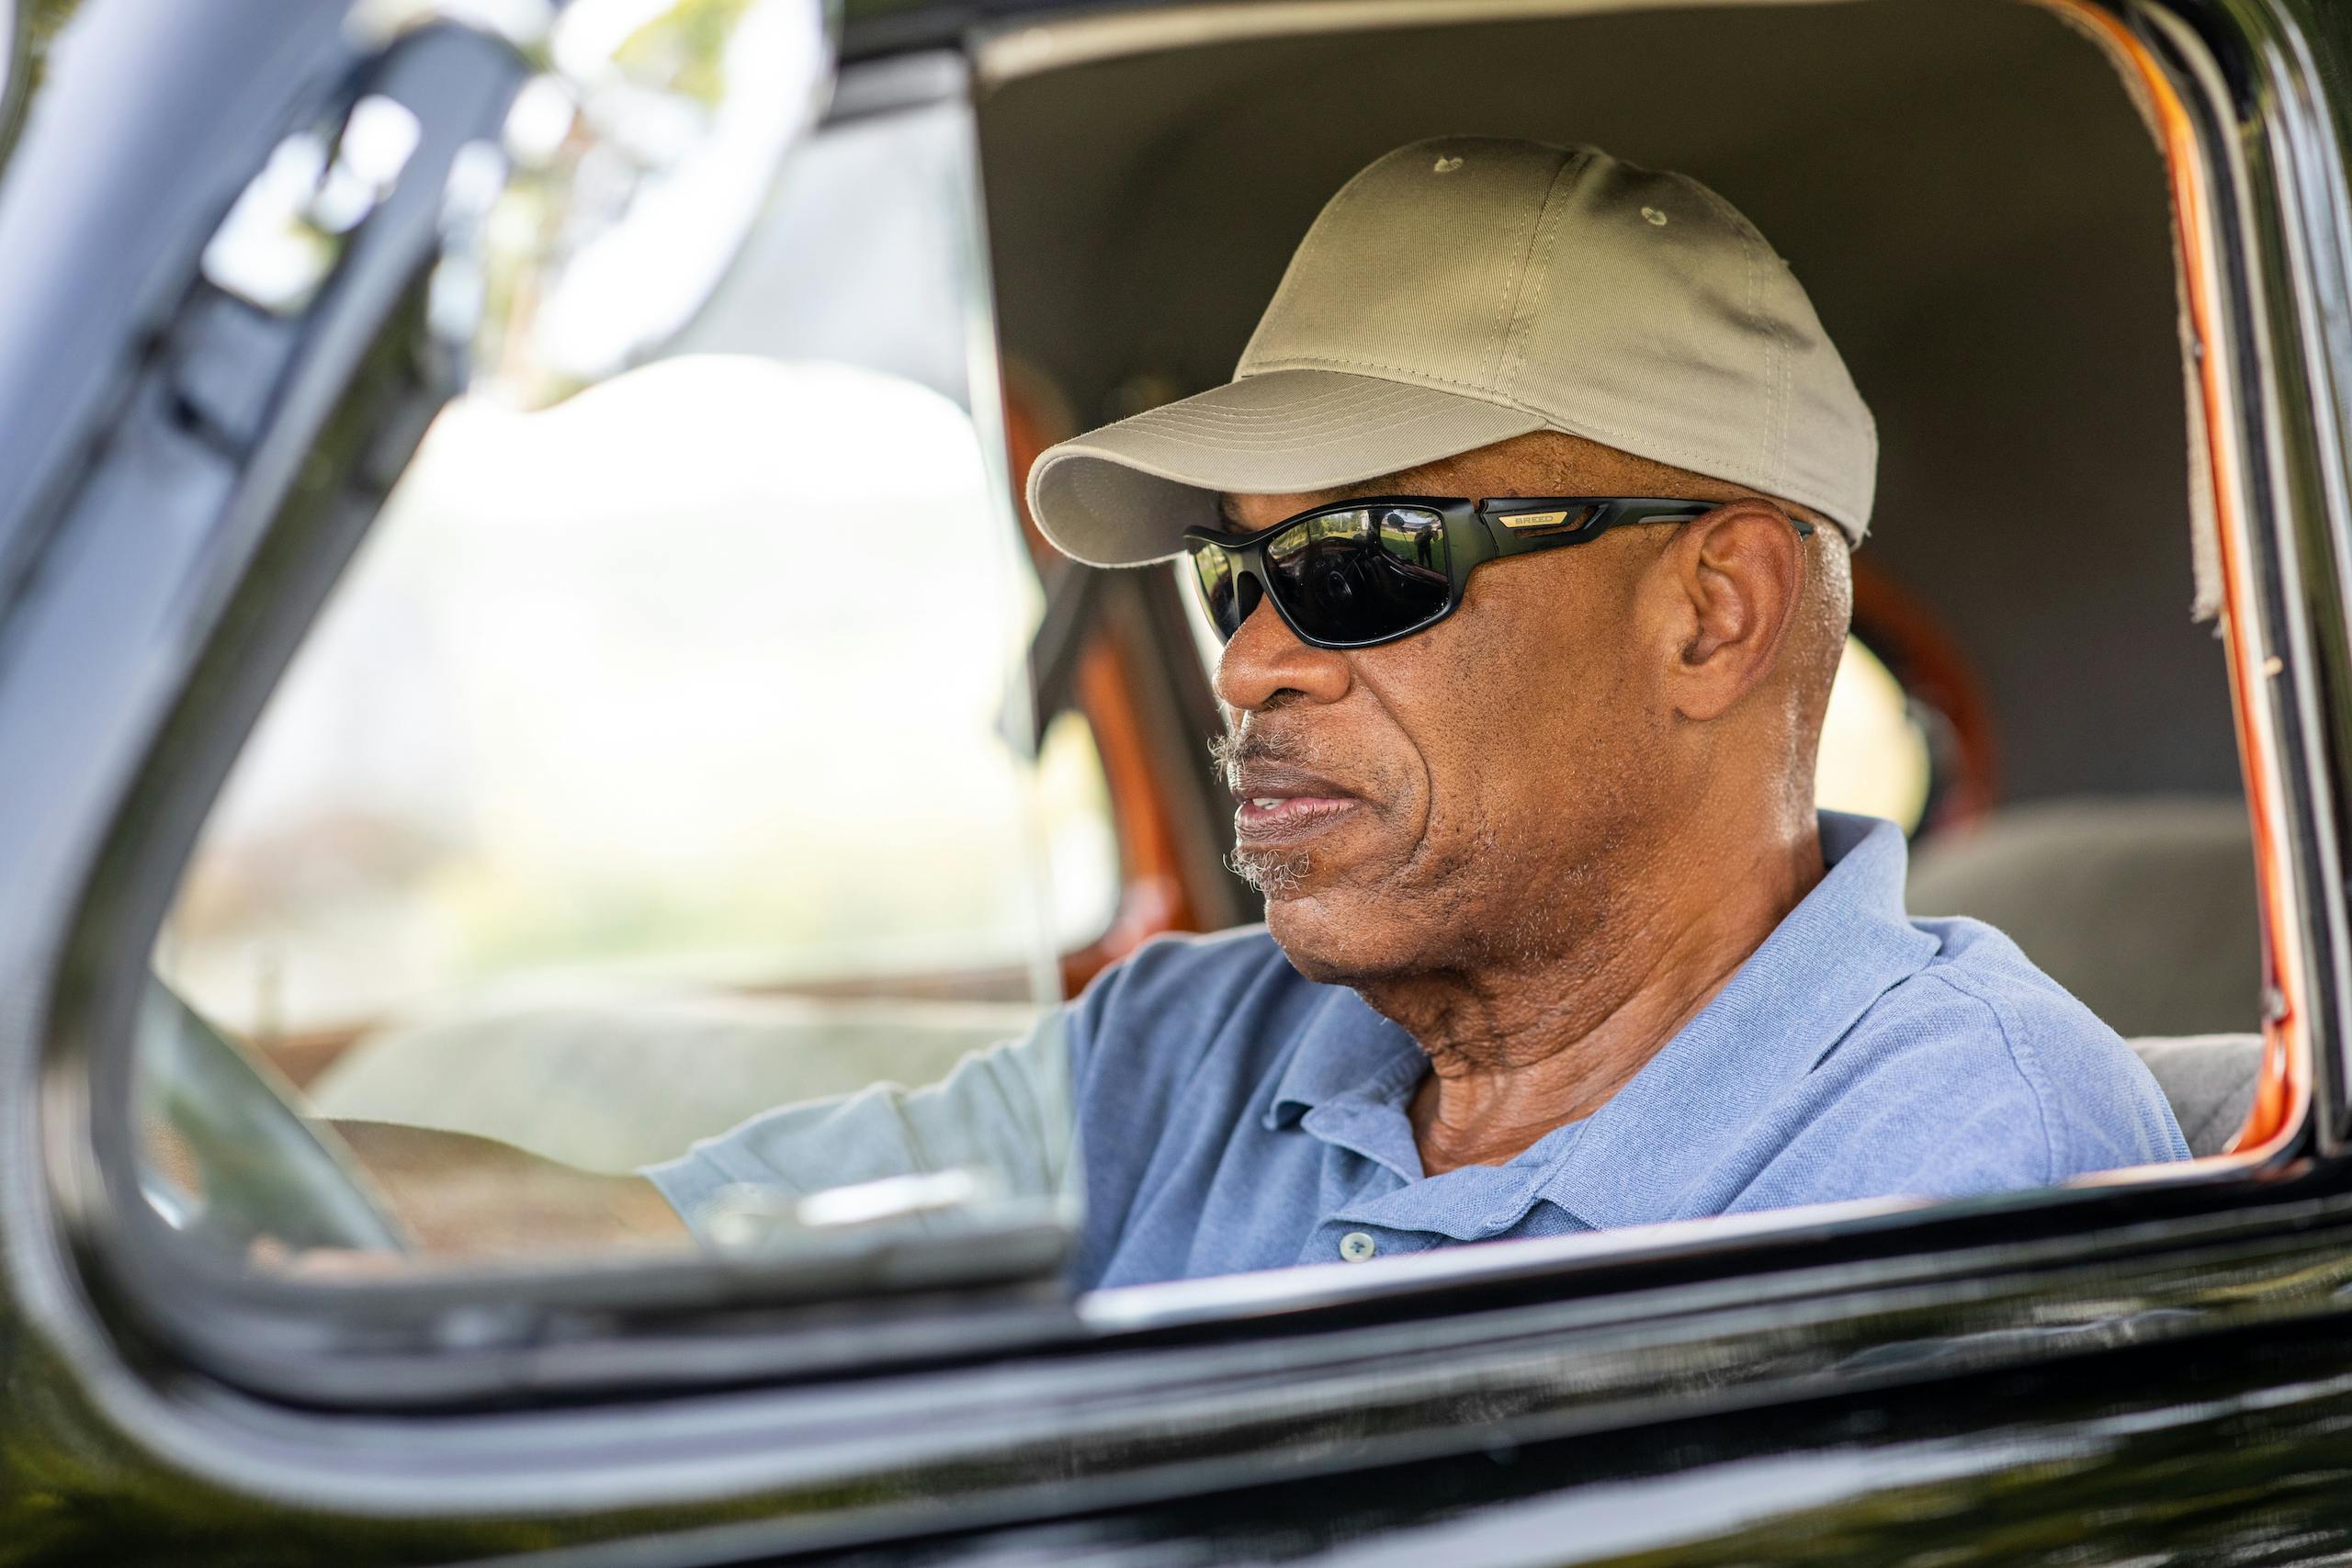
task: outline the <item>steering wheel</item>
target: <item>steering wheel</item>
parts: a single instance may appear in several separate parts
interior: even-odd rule
[[[162,983],[151,980],[140,1016],[135,1081],[142,1116],[154,1118],[177,1137],[194,1167],[198,1191],[184,1191],[149,1160],[142,1163],[141,1191],[175,1227],[243,1252],[258,1238],[272,1238],[288,1247],[407,1251],[408,1240],[372,1191],[362,1168],[332,1127],[306,1117],[297,1107],[297,1091],[270,1063],[220,1033]]]

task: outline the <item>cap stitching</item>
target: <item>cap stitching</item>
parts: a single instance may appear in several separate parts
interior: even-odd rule
[[[1773,327],[1773,335],[1781,339],[1781,480],[1788,483],[1788,422],[1790,418],[1790,406],[1794,400],[1790,393],[1790,383],[1792,379],[1792,366],[1797,358],[1797,345],[1792,344],[1780,327]]]
[[[1634,434],[1634,439],[1655,447],[1653,451],[1638,451],[1633,446],[1625,446],[1625,451],[1633,451],[1639,456],[1657,456],[1662,462],[1667,458],[1688,458],[1692,467],[1706,463],[1710,466],[1720,466],[1722,456],[1668,442],[1652,442]],[[1616,425],[1589,419],[1577,422],[1591,431],[1595,440],[1614,440],[1631,434]],[[1505,406],[1549,423],[1554,418],[1541,409],[1532,409],[1514,399],[1505,400]],[[1107,463],[1120,463],[1122,459],[1096,451],[1072,451],[1071,456],[1082,456]],[[1398,365],[1384,365],[1377,369],[1408,369]],[[1355,365],[1355,360],[1336,360],[1336,365]],[[1437,381],[1452,381],[1452,376],[1437,376]],[[1464,381],[1453,381],[1453,386],[1471,386]],[[1802,501],[1805,496],[1789,496],[1793,501]],[[1425,371],[1408,371],[1408,374],[1425,374]],[[1364,365],[1372,365],[1367,359]]]
[[[1702,474],[1736,483],[1750,482],[1771,494],[1815,507],[1852,533],[1861,532],[1860,525],[1849,525],[1838,514],[1847,510],[1844,503],[1807,486],[1779,486],[1764,476],[1750,481],[1719,471],[1726,466],[1722,456],[1675,443],[1654,441],[1651,437],[1600,420],[1579,418],[1575,423],[1583,428],[1571,432],[1612,445],[1621,445],[1623,450],[1662,461],[1674,461]],[[1526,409],[1555,425],[1562,423],[1552,415]]]
[[[1703,184],[1682,175],[1675,175],[1706,200],[1742,243],[1747,293],[1747,312],[1750,321],[1764,323],[1776,375],[1770,378],[1774,405],[1759,426],[1758,460],[1777,494],[1788,482],[1787,435],[1790,371],[1788,347],[1778,322],[1768,321],[1759,306],[1760,275],[1758,253],[1772,254],[1759,232],[1724,197]]]
[[[1162,438],[1177,441],[1202,439],[1246,441],[1255,438],[1282,439],[1313,434],[1342,434],[1350,429],[1375,428],[1402,417],[1417,417],[1417,411],[1392,408],[1301,420],[1289,425],[1257,423],[1229,425],[1208,423],[1170,427],[1162,434]]]
[[[1375,407],[1384,402],[1401,401],[1416,389],[1401,383],[1385,382],[1377,392],[1345,387],[1306,395],[1283,404],[1261,407],[1226,408],[1204,405],[1191,407],[1193,400],[1168,404],[1120,423],[1125,425],[1146,422],[1154,424],[1178,423],[1194,420],[1247,421],[1285,419],[1333,407]]]
[[[1362,386],[1337,386],[1294,395],[1280,405],[1230,409],[1200,406],[1202,400],[1213,392],[1224,391],[1255,378],[1256,372],[1211,389],[1131,415],[1100,429],[1112,430],[1148,423],[1162,423],[1182,419],[1208,416],[1231,419],[1287,417],[1294,410],[1361,398],[1368,395]],[[1400,394],[1412,389],[1398,383],[1388,383],[1378,395]]]
[[[1526,239],[1520,244],[1515,261],[1506,271],[1497,317],[1492,367],[1483,383],[1487,389],[1499,391],[1503,364],[1509,351],[1512,309],[1524,276],[1527,260],[1541,225],[1543,209],[1539,206],[1534,221],[1530,224]]]
[[[1260,371],[1295,367],[1340,367],[1388,371],[1419,379],[1439,381],[1450,386],[1462,387],[1490,397],[1500,395],[1498,389],[1477,382],[1445,376],[1419,367],[1395,365],[1374,360],[1323,355],[1294,355],[1259,367]]]
[[[1293,252],[1292,257],[1242,351],[1235,369],[1238,378],[1241,367],[1249,365],[1259,338],[1277,313],[1277,309],[1290,290],[1308,243],[1319,228],[1385,164],[1410,149],[1400,149],[1363,167],[1348,179],[1317,214]]]
[[[1754,246],[1742,236],[1743,262],[1747,293],[1746,314],[1749,322],[1760,322],[1763,319],[1760,304],[1760,279]],[[1758,444],[1757,461],[1761,471],[1770,474],[1778,472],[1772,458],[1773,422],[1769,407],[1765,417],[1758,422]],[[1769,345],[1773,343],[1773,335],[1768,328],[1766,334]],[[1767,388],[1770,386],[1768,365]]]
[[[1792,362],[1795,345],[1786,329],[1786,320],[1776,316],[1771,328],[1779,366],[1777,418],[1774,424],[1776,459],[1774,470],[1784,485],[1788,478],[1791,465],[1789,436],[1792,414]],[[1785,263],[1767,244],[1765,248],[1768,265],[1786,270]]]
[[[1194,433],[1245,436],[1256,432],[1278,433],[1304,429],[1338,428],[1352,423],[1392,417],[1417,406],[1417,401],[1408,396],[1295,410],[1284,417],[1255,414],[1227,417],[1212,411],[1199,411],[1180,419],[1170,419],[1131,429],[1127,434],[1145,438],[1188,435]],[[1399,386],[1402,392],[1428,392],[1438,389]]]
[[[1849,510],[1846,503],[1808,484],[1788,483],[1790,476],[1760,474],[1749,481],[1718,471],[1727,466],[1722,454],[1660,440],[1606,421],[1578,417],[1575,433],[1622,446],[1626,451],[1686,467],[1736,482],[1749,482],[1780,497],[1816,507],[1851,535],[1863,531],[1860,524],[1849,524],[1841,514]],[[1367,361],[1344,360],[1301,355],[1268,368],[1332,365],[1394,370],[1484,392],[1472,384],[1415,369]],[[1545,411],[1534,409],[1514,398],[1502,397],[1502,404],[1556,427],[1566,423]],[[1080,449],[1066,455],[1126,466],[1120,457]],[[1499,395],[1487,391],[1482,400],[1490,400]]]
[[[1286,433],[1281,442],[1264,440],[1262,432],[1193,431],[1179,434],[1152,444],[1156,446],[1269,454],[1311,450],[1334,444],[1329,432],[1364,436],[1382,436],[1427,424],[1468,417],[1473,410],[1490,410],[1521,414],[1541,421],[1542,415],[1501,402],[1462,398],[1439,406],[1426,405],[1389,414],[1384,418],[1326,422]],[[1115,462],[1150,461],[1149,448],[1127,451],[1105,450],[1072,441],[1041,455],[1036,467],[1042,468],[1066,457],[1090,457]]]
[[[1555,206],[1561,184],[1572,171],[1579,169],[1589,160],[1589,150],[1571,149],[1554,175],[1538,213],[1537,233],[1542,236],[1543,253],[1534,268],[1534,294],[1526,299],[1514,322],[1516,343],[1498,380],[1498,390],[1515,397],[1519,376],[1524,364],[1528,344],[1532,334],[1532,317],[1540,302],[1548,280],[1551,259],[1564,219],[1555,216]]]
[[[1333,444],[1320,436],[1319,431],[1300,431],[1301,439],[1278,445],[1227,438],[1207,432],[1192,433],[1183,439],[1192,447],[1246,454],[1279,455],[1313,450]],[[1428,409],[1381,423],[1351,422],[1345,427],[1366,435],[1391,434],[1442,419],[1460,411],[1446,409]],[[1082,448],[1066,454],[1069,457],[1087,457],[1113,462],[1125,462],[1127,457]]]
[[[1170,423],[1157,433],[1169,438],[1210,439],[1246,439],[1252,434],[1270,430],[1276,434],[1300,434],[1346,428],[1363,428],[1420,416],[1427,410],[1403,400],[1393,400],[1355,410],[1343,410],[1278,424],[1257,421],[1221,425],[1214,422]]]

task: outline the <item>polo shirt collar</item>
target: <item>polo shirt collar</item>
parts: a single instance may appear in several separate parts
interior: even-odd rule
[[[1412,1037],[1346,989],[1332,988],[1301,1032],[1261,1120],[1269,1131],[1306,1122],[1308,1133],[1375,1159],[1413,1185],[1382,1201],[1399,1228],[1434,1230],[1467,1241],[1511,1228],[1536,1201],[1548,1201],[1591,1228],[1611,1228],[1672,1217],[1676,1199],[1713,1169],[1730,1145],[1791,1083],[1810,1072],[1881,995],[1924,966],[1940,948],[1937,939],[1910,923],[1904,901],[1908,856],[1903,833],[1893,822],[1824,811],[1818,820],[1826,874],[1737,970],[1730,982],[1629,1083],[1590,1117],[1555,1130],[1502,1168],[1469,1167],[1423,1182],[1405,1104],[1428,1066]]]
[[[1427,1066],[1426,1055],[1406,1030],[1376,1012],[1353,990],[1331,986],[1327,990],[1298,1037],[1261,1120],[1270,1131],[1295,1124],[1319,1107],[1346,1100],[1386,1099],[1412,1087]]]

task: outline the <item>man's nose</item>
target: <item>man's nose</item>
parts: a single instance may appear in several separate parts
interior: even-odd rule
[[[1270,601],[1262,597],[1224,648],[1217,668],[1216,688],[1218,698],[1232,710],[1247,711],[1268,707],[1283,692],[1293,692],[1315,702],[1335,702],[1346,693],[1352,676],[1344,654],[1309,646],[1298,638]]]

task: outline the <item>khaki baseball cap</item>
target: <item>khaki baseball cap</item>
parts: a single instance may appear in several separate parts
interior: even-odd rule
[[[1815,509],[1859,544],[1870,522],[1878,446],[1872,419],[1799,282],[1753,226],[1724,199],[1689,177],[1630,165],[1594,149],[1462,136],[1417,142],[1380,157],[1334,195],[1308,231],[1228,383],[1062,443],[1039,457],[1027,480],[1031,512],[1048,538],[1069,556],[1101,567],[1140,564],[1179,554],[1184,527],[1216,524],[1217,492],[1296,494],[1355,484],[1539,429],[1559,430]]]

